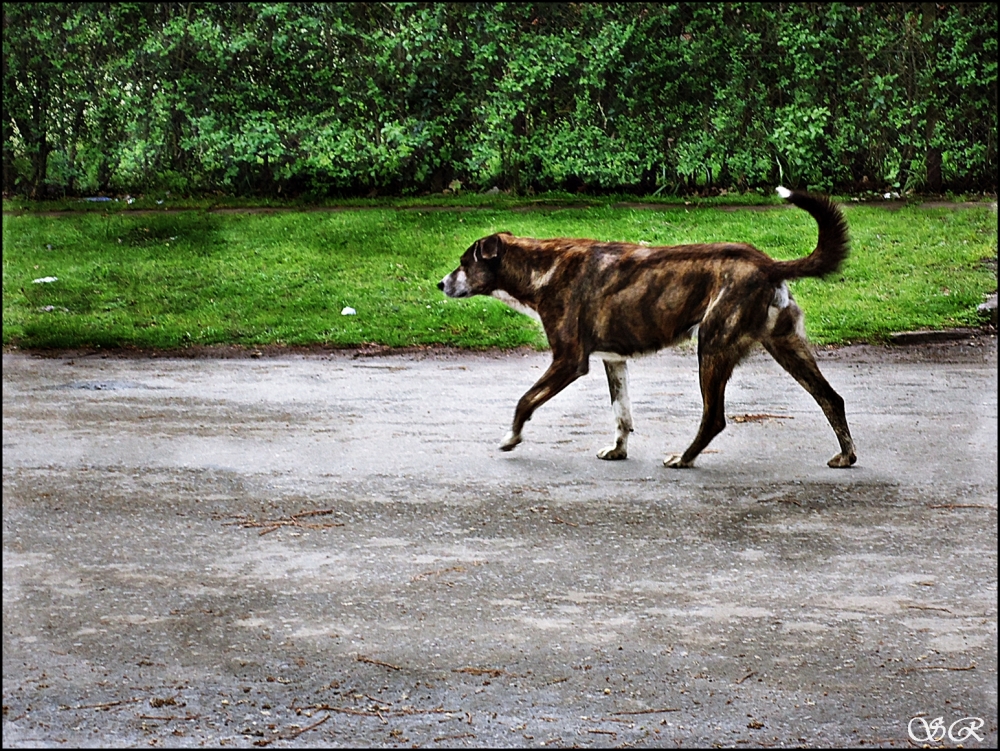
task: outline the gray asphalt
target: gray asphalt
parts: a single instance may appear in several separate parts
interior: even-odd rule
[[[594,457],[614,432],[602,367],[541,407],[514,453],[497,451],[517,399],[548,365],[546,353],[466,354],[439,352],[353,358],[350,353],[254,359],[119,358],[100,355],[46,358],[8,352],[3,359],[3,746],[541,746],[909,746],[940,726],[944,745],[997,746],[997,352],[995,336],[935,347],[905,348],[852,347],[820,353],[821,368],[845,400],[860,459],[849,471],[825,467],[838,446],[817,405],[763,353],[752,356],[730,381],[727,415],[772,415],[731,423],[690,471],[662,468],[662,455],[683,449],[695,434],[700,409],[694,352],[687,348],[633,362],[631,387],[636,425],[627,462],[603,462]]]

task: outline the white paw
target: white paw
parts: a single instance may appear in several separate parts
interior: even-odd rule
[[[509,431],[503,440],[499,448],[503,451],[512,451],[521,441],[521,436],[513,434],[513,431]]]
[[[678,468],[689,468],[693,467],[693,463],[686,463],[682,462],[682,454],[672,454],[665,457],[663,463],[665,467]]]
[[[602,449],[598,452],[597,457],[604,460],[623,460],[627,458],[627,449],[616,444]]]
[[[856,455],[852,452],[848,455],[841,453],[832,458],[828,463],[828,466],[832,468],[848,468],[856,463]]]

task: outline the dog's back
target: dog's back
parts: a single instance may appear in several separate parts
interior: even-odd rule
[[[693,244],[677,246],[655,246],[566,238],[543,240],[503,235],[507,284],[504,291],[536,313],[546,327],[562,329],[579,341],[588,352],[601,351],[627,356],[659,350],[686,338],[704,319],[710,307],[725,306],[715,314],[736,315],[732,326],[745,336],[759,338],[767,320],[767,309],[785,279],[815,274],[817,268],[827,273],[838,266],[844,254],[827,252],[827,245],[804,259],[788,262],[777,261],[750,245],[735,243]],[[832,247],[846,249],[846,240]]]

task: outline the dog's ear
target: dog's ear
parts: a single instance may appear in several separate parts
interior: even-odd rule
[[[498,233],[478,240],[478,247],[475,254],[482,260],[488,260],[499,257],[504,247],[504,242]]]

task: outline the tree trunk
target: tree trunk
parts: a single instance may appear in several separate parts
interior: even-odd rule
[[[47,139],[47,131],[45,125],[45,114],[43,110],[42,99],[47,99],[47,84],[40,88],[39,95],[33,98],[32,106],[31,141],[30,147],[31,153],[32,173],[30,191],[30,197],[36,199],[42,197],[47,170],[47,159],[51,149]]]
[[[85,103],[81,101],[78,104],[70,137],[70,141],[68,151],[68,193],[75,196],[78,185],[75,162],[76,158],[78,141],[81,137],[81,131],[84,120],[84,111]]]
[[[925,138],[927,145],[927,150],[925,162],[926,170],[926,186],[932,193],[941,193],[943,187],[941,169],[942,154],[940,149],[933,146],[932,142],[939,117],[937,105],[939,88],[935,77],[925,93],[929,102],[926,115]],[[935,68],[937,60],[937,42],[933,35],[937,7],[935,3],[921,3],[922,21],[922,33],[931,35],[929,45],[926,51],[927,57]]]

